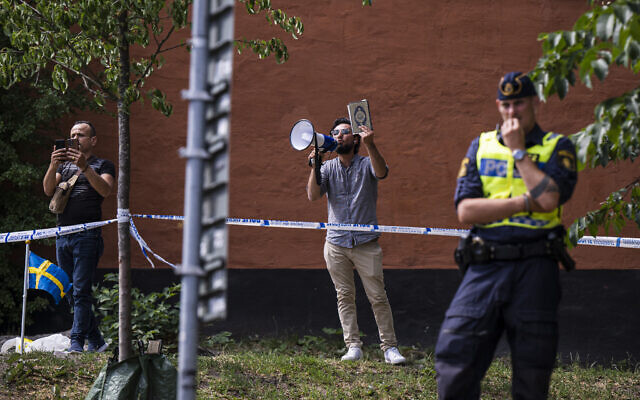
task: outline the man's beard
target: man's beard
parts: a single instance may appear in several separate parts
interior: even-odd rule
[[[339,154],[346,154],[350,153],[354,146],[353,142],[349,144],[346,144],[340,145],[336,148],[336,152]]]

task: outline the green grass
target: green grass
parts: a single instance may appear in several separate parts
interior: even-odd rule
[[[401,352],[409,359],[406,366],[391,366],[384,363],[382,353],[377,346],[369,345],[364,348],[364,360],[360,362],[340,362],[340,355],[345,351],[338,335],[273,338],[247,338],[236,341],[228,334],[220,334],[202,341],[201,349],[205,349],[198,360],[198,399],[437,399],[433,354],[431,350],[417,347],[401,347]],[[83,399],[101,368],[107,363],[108,355],[85,354],[66,359],[60,359],[45,353],[30,353],[23,356],[0,356],[0,399]],[[586,367],[576,363],[558,366],[552,377],[549,399],[640,399],[640,366],[624,361],[610,368],[593,365]],[[510,359],[498,358],[492,364],[483,382],[483,399],[510,399]],[[170,355],[170,360],[176,364],[176,355]]]

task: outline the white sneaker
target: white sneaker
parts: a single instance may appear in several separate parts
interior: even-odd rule
[[[406,362],[406,358],[400,354],[399,350],[395,347],[390,347],[392,348],[387,349],[384,354],[385,358],[385,362],[391,364],[401,364]]]
[[[363,355],[362,350],[358,347],[350,347],[345,355],[344,354],[341,358],[342,361],[356,361],[362,359]]]

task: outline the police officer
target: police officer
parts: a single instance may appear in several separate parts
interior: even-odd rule
[[[460,169],[454,201],[460,222],[473,225],[469,237],[461,239],[461,245],[456,251],[456,260],[465,272],[461,283],[446,313],[435,349],[439,399],[480,399],[480,382],[489,366],[501,335],[505,330],[511,353],[513,374],[512,393],[514,399],[543,399],[547,397],[550,377],[555,361],[558,338],[557,312],[561,293],[557,260],[561,260],[568,269],[571,265],[563,245],[564,229],[561,224],[562,206],[571,196],[577,180],[575,148],[570,140],[559,134],[543,131],[535,120],[539,103],[532,83],[528,75],[518,72],[510,72],[499,81],[496,104],[503,121],[495,130],[483,133],[472,141]]]

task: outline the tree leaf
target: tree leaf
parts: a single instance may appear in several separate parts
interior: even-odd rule
[[[609,12],[605,12],[601,14],[597,21],[596,28],[596,33],[599,39],[605,41],[611,38],[614,29],[615,19],[613,13]]]
[[[613,6],[613,10],[616,17],[622,24],[626,24],[631,18],[633,15],[633,11],[630,9],[628,4],[620,3],[614,3]]]
[[[601,58],[591,62],[591,66],[593,67],[593,71],[600,81],[604,80],[608,74],[609,70],[609,66],[605,60]]]
[[[557,92],[560,99],[563,99],[566,95],[568,91],[568,80],[562,77],[558,77],[555,81],[555,88]]]

